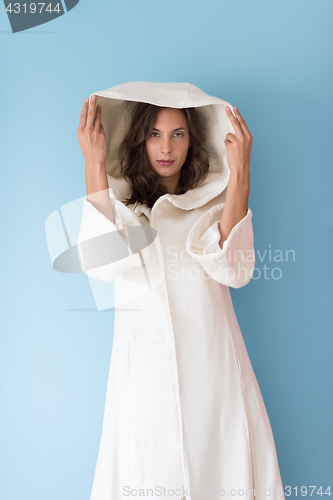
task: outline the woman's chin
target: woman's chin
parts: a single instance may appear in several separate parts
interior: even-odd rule
[[[157,169],[154,170],[160,175],[164,177],[170,177],[176,175],[178,171],[171,166],[161,166]]]

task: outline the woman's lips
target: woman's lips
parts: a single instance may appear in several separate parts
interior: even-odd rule
[[[172,164],[174,162],[172,161],[158,161],[159,164],[163,166],[167,166]]]

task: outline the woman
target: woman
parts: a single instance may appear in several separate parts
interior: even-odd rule
[[[78,132],[79,142],[86,161],[87,198],[84,203],[78,246],[82,269],[90,277],[107,282],[113,281],[117,305],[123,305],[115,314],[114,337],[102,434],[91,500],[117,500],[136,496],[193,500],[205,497],[216,499],[226,496],[262,499],[282,497],[283,491],[272,431],[260,391],[233,308],[228,286],[238,288],[250,282],[254,267],[252,213],[248,205],[252,137],[239,111],[218,98],[209,96],[193,85],[186,83],[129,82],[98,93],[83,105]]]

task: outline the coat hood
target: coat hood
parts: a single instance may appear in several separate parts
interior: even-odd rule
[[[197,87],[189,83],[167,83],[138,81],[121,84],[92,94],[97,95],[96,104],[102,107],[102,123],[105,131],[108,148],[106,163],[106,169],[109,185],[114,197],[123,202],[131,193],[131,187],[120,170],[119,147],[130,125],[130,111],[136,102],[144,102],[163,107],[181,108],[196,107],[205,125],[207,138],[203,145],[209,156],[209,170],[205,182],[199,186],[179,195],[169,194],[165,195],[175,206],[187,210],[201,206],[217,196],[225,189],[228,183],[230,173],[227,161],[227,152],[224,142],[226,134],[235,133],[224,107],[229,106],[233,112],[231,104],[219,98],[208,95]]]

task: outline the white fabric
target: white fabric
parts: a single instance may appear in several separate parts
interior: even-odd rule
[[[187,241],[187,250],[193,259],[201,263],[208,275],[222,284],[236,288],[243,286],[249,282],[253,274],[255,258],[253,245],[254,241],[252,226],[252,212],[249,207],[246,216],[235,225],[228,237],[223,243],[222,250],[219,244],[221,236],[218,227],[221,219],[224,202],[208,210],[198,221],[188,236]],[[208,224],[210,226],[205,231]]]
[[[115,223],[112,222],[95,208],[93,204],[86,199],[83,199],[83,214],[81,227],[79,239],[80,242],[94,238],[110,232],[116,232],[119,242],[122,241],[121,234],[117,231],[123,227],[123,223],[115,215]],[[96,279],[100,279],[103,281],[110,282],[127,270],[135,267],[141,265],[141,261],[138,253],[131,254],[129,249],[127,258],[117,261],[117,266],[111,263],[102,267],[98,267],[91,270],[86,269],[84,258],[79,243],[78,250],[82,269],[87,275]]]
[[[226,102],[206,94],[190,84],[172,83],[131,82],[99,93],[97,104],[101,104],[103,121],[110,147],[107,162],[109,192],[119,212],[119,218],[114,225],[91,204],[85,200],[79,240],[79,258],[85,272],[85,256],[80,243],[123,227],[128,229],[132,226],[157,230],[157,238],[142,251],[144,267],[136,252],[119,261],[110,249],[110,263],[88,271],[87,275],[106,282],[114,281],[115,296],[121,297],[122,308],[115,312],[114,337],[100,448],[90,500],[116,500],[141,497],[198,500],[205,498],[216,500],[226,496],[245,499],[255,498],[250,490],[254,487],[256,500],[279,499],[284,496],[273,435],[262,397],[233,308],[229,287],[239,288],[250,282],[254,267],[254,245],[251,209],[234,227],[220,249],[218,224],[223,211],[229,174],[223,142],[224,134],[233,130],[225,113]],[[199,106],[211,134],[206,145],[212,164],[206,183],[181,195],[166,194],[158,199],[153,206],[126,207],[122,202],[129,191],[120,171],[116,152],[126,127],[117,124],[125,124],[126,99],[148,102],[172,107]]]

